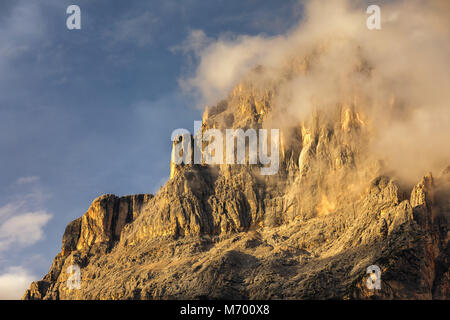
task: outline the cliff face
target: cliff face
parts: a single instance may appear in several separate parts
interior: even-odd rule
[[[303,120],[282,127],[280,143],[280,169],[274,176],[260,176],[260,165],[171,165],[171,178],[155,196],[141,195],[122,197],[106,195],[96,199],[84,215],[67,226],[61,250],[44,279],[33,283],[23,299],[235,299],[321,299],[325,298],[450,299],[449,279],[450,255],[448,224],[450,213],[450,169],[445,170],[437,179],[428,173],[416,186],[408,187],[387,174],[382,163],[367,153],[367,144],[373,136],[373,125],[366,119],[356,95],[351,103],[345,102],[326,112],[319,109]],[[205,111],[202,130],[234,128],[268,128],[281,116],[275,106],[279,83],[253,82],[254,75],[237,85],[228,98]],[[377,264],[381,269],[381,290],[369,290],[366,286],[366,268]],[[66,282],[69,276],[65,271],[72,263],[81,266],[81,289],[67,289]],[[309,64],[305,60],[295,68],[289,67],[290,72],[305,73]],[[258,76],[264,69],[258,68],[253,72]]]

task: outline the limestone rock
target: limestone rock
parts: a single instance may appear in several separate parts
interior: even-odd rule
[[[201,164],[179,165],[171,164],[171,178],[155,196],[143,195],[121,197],[106,195],[97,198],[82,217],[69,223],[64,234],[61,253],[56,256],[48,274],[41,281],[33,282],[23,299],[341,299],[450,299],[449,281],[450,253],[449,241],[450,191],[449,169],[436,179],[429,173],[415,186],[406,186],[385,172],[382,163],[368,154],[367,145],[372,137],[372,128],[359,109],[356,98],[354,103],[345,102],[326,112],[318,110],[300,122],[283,127],[280,155],[280,171],[274,176],[260,176],[260,165],[209,165]],[[283,114],[276,102],[278,83],[265,79],[263,66],[237,84],[227,99],[205,110],[202,131],[211,128],[263,128]],[[367,289],[366,267],[377,264],[381,270],[382,290]],[[66,284],[68,277],[67,268],[75,263],[81,267],[81,290],[69,289]],[[291,64],[284,74],[288,77],[296,73],[305,73],[315,59],[300,59],[295,68]]]

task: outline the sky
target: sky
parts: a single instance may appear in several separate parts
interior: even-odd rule
[[[75,0],[1,0],[0,6],[0,299],[20,298],[30,283],[43,277],[47,272],[55,255],[60,251],[62,235],[67,224],[84,213],[95,198],[102,194],[112,193],[120,196],[139,193],[155,193],[168,178],[172,130],[179,128],[193,130],[193,121],[201,119],[202,107],[195,98],[183,89],[179,80],[190,76],[198,65],[198,57],[189,50],[189,39],[201,33],[203,39],[214,39],[236,35],[270,36],[284,33],[298,23],[302,13],[302,5],[293,0],[217,0],[211,1],[189,0],[180,1],[168,0],[149,1]],[[66,9],[71,3],[81,7],[81,30],[68,30],[66,26]]]

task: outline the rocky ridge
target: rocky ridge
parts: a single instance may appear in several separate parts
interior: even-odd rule
[[[450,167],[436,177],[429,173],[413,187],[398,181],[386,171],[383,163],[371,157],[366,147],[374,132],[370,120],[366,118],[357,96],[331,110],[314,110],[309,118],[282,129],[280,145],[280,170],[275,176],[260,176],[259,165],[171,165],[171,179],[154,195],[140,195],[121,197],[106,195],[97,198],[85,214],[68,225],[63,238],[62,250],[55,258],[49,272],[42,280],[32,283],[23,299],[340,299],[450,299],[450,265],[449,227],[450,207]],[[245,78],[236,86],[227,99],[205,110],[202,131],[211,128],[264,128],[275,121],[278,82],[256,83],[251,79],[265,71],[259,66],[251,77]],[[366,286],[366,267],[377,264],[381,269],[382,290],[369,290]],[[65,272],[72,263],[81,266],[81,290],[67,289],[66,282],[70,274]],[[293,68],[287,68],[291,72],[307,72],[309,60],[303,60]]]

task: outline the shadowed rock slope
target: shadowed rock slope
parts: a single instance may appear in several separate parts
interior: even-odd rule
[[[448,224],[450,212],[450,168],[435,177],[429,173],[414,186],[398,181],[385,168],[384,164],[371,156],[366,147],[373,135],[373,127],[364,116],[364,109],[354,98],[351,103],[343,103],[330,110],[316,110],[306,119],[282,128],[280,144],[280,168],[276,175],[261,176],[260,165],[172,165],[171,179],[154,195],[139,195],[120,197],[105,195],[96,199],[84,215],[67,226],[63,239],[62,250],[55,258],[49,272],[42,280],[32,283],[22,299],[356,299],[450,299],[450,254]],[[205,111],[202,130],[213,128],[266,128],[277,122],[276,98],[279,82],[251,81],[265,70],[257,68],[237,85],[228,98]],[[381,290],[369,290],[366,286],[366,267],[377,264],[381,269]],[[69,289],[66,284],[69,274],[65,271],[72,263],[81,266],[81,289]],[[305,61],[295,72],[305,72],[307,65]]]

